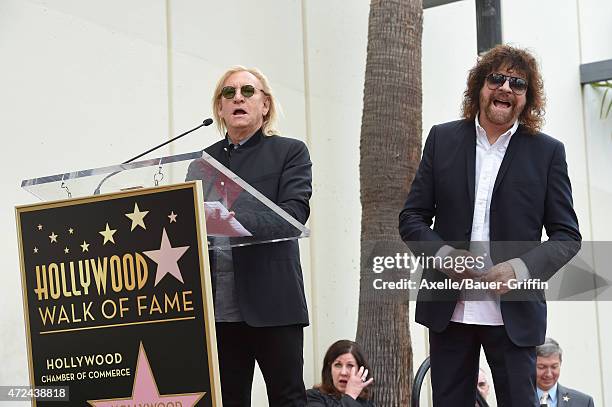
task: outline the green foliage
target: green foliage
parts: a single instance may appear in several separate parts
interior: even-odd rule
[[[600,113],[600,118],[604,119],[608,118],[609,115],[612,109],[612,96],[608,103],[607,98],[609,92],[612,87],[612,80],[607,81],[597,82],[589,84],[594,88],[601,88],[605,89],[601,100]],[[608,107],[606,109],[606,102]],[[603,113],[605,109],[605,114]]]

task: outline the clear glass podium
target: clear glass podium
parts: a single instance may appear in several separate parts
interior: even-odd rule
[[[22,181],[21,187],[44,201],[56,200],[96,195],[141,188],[174,184],[198,179],[202,182],[209,249],[217,249],[297,239],[308,237],[311,231],[269,199],[206,153],[202,151],[157,158],[135,162],[42,177]],[[188,168],[190,176],[187,180]]]

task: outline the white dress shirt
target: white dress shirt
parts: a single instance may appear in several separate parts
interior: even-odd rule
[[[497,139],[494,144],[490,144],[485,131],[479,124],[478,115],[475,119],[476,135],[475,190],[474,207],[470,251],[476,256],[484,255],[484,273],[493,266],[491,259],[489,247],[490,231],[490,208],[495,181],[512,136],[518,128],[518,121],[506,132]],[[450,321],[469,324],[500,326],[503,322],[500,307],[500,296],[491,291],[487,290],[479,292],[462,290]],[[523,262],[519,259],[510,260],[520,280],[528,277],[527,270]]]

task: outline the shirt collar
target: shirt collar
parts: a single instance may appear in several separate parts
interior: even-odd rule
[[[261,127],[257,132],[239,142],[238,145],[234,145],[234,149],[244,145],[252,139],[254,140],[257,138],[254,136],[258,136],[259,134],[263,134]],[[228,146],[232,144],[231,140],[227,134],[226,132],[226,141]]]
[[[248,137],[239,142],[236,146],[236,144],[234,144],[234,148],[236,148],[243,145],[252,137],[254,136],[252,135]],[[232,145],[231,139],[228,137],[227,136],[227,141],[228,145]]]
[[[558,383],[555,383],[553,387],[548,390],[548,394],[551,399],[554,402],[552,403],[556,403],[557,395],[557,389]],[[538,399],[539,401],[544,391],[537,387],[537,391]]]
[[[477,140],[481,142],[486,142],[484,145],[488,147],[502,146],[506,149],[510,141],[512,135],[517,131],[519,123],[517,119],[509,130],[502,134],[494,144],[490,145],[486,136],[486,132],[479,122],[479,114],[476,114],[475,119],[475,124]]]

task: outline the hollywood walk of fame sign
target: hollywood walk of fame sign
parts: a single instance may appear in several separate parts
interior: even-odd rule
[[[192,182],[174,185],[16,207],[31,383],[33,387],[68,386],[70,405],[113,406],[221,406],[209,268],[201,183]],[[33,406],[68,405],[49,401],[32,401]]]

